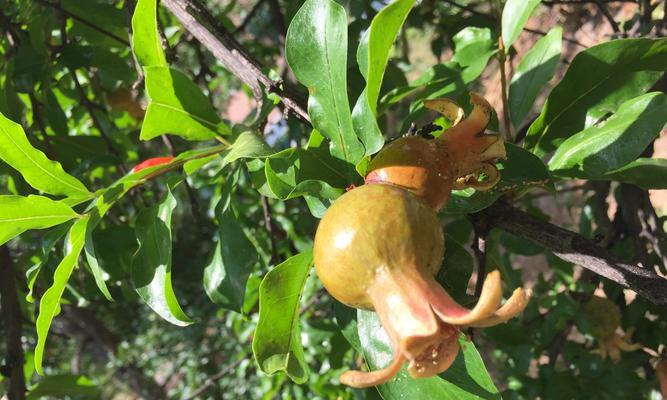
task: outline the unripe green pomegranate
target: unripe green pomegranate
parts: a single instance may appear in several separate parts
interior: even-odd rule
[[[621,312],[618,306],[612,301],[606,298],[598,296],[592,296],[584,305],[583,312],[591,327],[591,333],[599,341],[599,347],[596,351],[604,358],[609,357],[612,361],[616,362],[620,361],[621,355],[621,351],[629,352],[637,350],[641,348],[641,344],[633,344],[630,340],[634,330],[629,328],[623,336],[616,333],[621,325]]]
[[[501,323],[515,316],[525,308],[530,293],[518,288],[501,308],[502,288],[499,271],[493,271],[487,275],[478,303],[472,310],[460,305],[434,280],[444,257],[444,238],[436,210],[444,204],[452,188],[461,183],[462,175],[488,165],[500,155],[504,156],[504,148],[499,138],[479,135],[488,121],[488,109],[486,120],[480,122],[477,116],[472,122],[455,125],[468,128],[455,130],[447,141],[407,138],[382,150],[372,163],[373,169],[364,186],[355,188],[340,197],[326,212],[318,227],[314,245],[314,260],[317,273],[326,288],[333,297],[352,307],[376,311],[394,346],[394,360],[384,368],[373,372],[348,371],[341,376],[341,382],[354,387],[367,387],[384,383],[397,374],[405,361],[409,361],[408,372],[416,378],[433,376],[446,370],[454,361],[459,350],[458,335],[463,326],[486,327]],[[451,102],[442,101],[432,106],[455,116],[457,112]],[[472,186],[483,184],[472,179],[468,183]]]

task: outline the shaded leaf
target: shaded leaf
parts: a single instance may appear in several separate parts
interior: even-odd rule
[[[99,264],[92,233],[93,233],[95,227],[94,224],[89,224],[86,234],[84,249],[87,262],[97,287],[107,300],[114,301],[107,287],[104,277],[104,272]]]
[[[301,296],[312,262],[312,251],[307,251],[294,256],[272,269],[265,277],[260,286],[260,294],[259,319],[252,345],[255,358],[261,370],[268,374],[284,371],[295,383],[302,383],[306,381],[308,376],[308,367],[305,361],[300,335],[299,308]]]
[[[667,96],[659,92],[653,92],[630,100],[622,104],[617,112],[599,125],[592,126],[570,137],[561,144],[549,162],[549,167],[553,174],[562,177],[571,177],[594,178],[621,167],[636,159],[659,134],[667,121]]]
[[[508,99],[511,119],[515,126],[518,126],[530,111],[542,87],[553,78],[555,69],[558,64],[561,52],[562,34],[562,28],[558,27],[552,29],[531,48],[521,60],[511,80]]]
[[[240,224],[230,210],[218,214],[218,238],[211,261],[204,271],[204,289],[211,300],[219,306],[239,312],[243,310],[245,292],[248,278],[258,260],[258,255],[256,250],[245,234]]]
[[[612,180],[636,185],[644,189],[667,189],[667,159],[638,158],[638,159],[617,170],[608,173],[595,179]]]
[[[136,290],[144,302],[166,321],[179,326],[186,326],[193,323],[182,310],[174,293],[171,280],[172,254],[171,216],[178,203],[169,190],[168,190],[166,195],[161,203],[141,211],[137,217],[136,231],[139,248],[133,257],[131,270],[132,280]]]
[[[89,222],[89,216],[84,216],[76,221],[72,226],[67,236],[65,250],[65,256],[56,269],[54,273],[52,286],[46,290],[40,301],[39,314],[36,321],[37,339],[37,343],[34,355],[36,371],[43,376],[42,363],[44,350],[49,329],[53,319],[60,307],[60,300],[62,296],[66,285],[74,269],[78,263],[78,259],[84,245],[86,229]]]
[[[60,163],[49,160],[43,152],[33,147],[28,140],[25,133],[20,125],[8,119],[0,113],[0,158],[13,168],[20,172],[24,179],[35,189],[54,195],[64,195],[69,197],[80,198],[90,197],[92,195],[81,182],[64,171]]]
[[[188,140],[205,140],[214,138],[219,134],[225,135],[231,132],[230,128],[219,118],[208,99],[191,79],[179,71],[165,67],[146,67],[145,72],[146,90],[150,100],[142,126],[140,136],[141,140],[148,140],[163,134],[173,134]]]
[[[58,225],[77,217],[77,213],[73,211],[70,207],[60,202],[52,200],[46,197],[31,195],[26,197],[11,195],[0,196],[0,245],[28,230],[35,229],[43,229]]]
[[[46,397],[51,397],[62,398],[72,396],[83,396],[83,398],[98,398],[100,391],[95,383],[85,376],[81,375],[53,375],[46,376],[39,380],[36,384],[29,388],[27,395],[27,400],[37,400]]]

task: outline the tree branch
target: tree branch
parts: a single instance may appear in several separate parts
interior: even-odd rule
[[[488,219],[489,223],[550,250],[561,259],[581,266],[624,287],[631,289],[654,304],[661,306],[667,305],[667,279],[660,277],[653,270],[625,262],[608,253],[592,241],[576,233],[541,220],[527,213],[502,202],[499,202],[478,213]]]
[[[6,343],[7,353],[5,364],[8,369],[9,385],[8,397],[12,400],[25,400],[26,391],[23,367],[24,363],[24,354],[21,341],[22,317],[16,290],[16,283],[14,265],[8,247],[4,245],[0,247],[0,301],[2,318],[3,324],[7,330]]]
[[[163,4],[176,16],[186,29],[224,65],[229,71],[235,75],[251,88],[256,98],[261,101],[264,87],[277,94],[286,108],[302,121],[309,124],[310,120],[296,92],[286,81],[283,88],[276,82],[263,73],[261,66],[258,61],[251,57],[229,33],[198,0],[164,0]]]

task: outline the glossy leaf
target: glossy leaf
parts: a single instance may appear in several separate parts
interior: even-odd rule
[[[436,377],[415,379],[410,377],[405,366],[394,379],[378,387],[383,399],[388,400],[409,398],[420,399],[501,399],[500,394],[494,385],[474,344],[462,334],[458,341],[462,348],[457,358],[451,367],[443,373]],[[392,350],[393,346],[376,313],[371,311],[358,310],[357,314],[358,330],[364,357],[371,370],[385,367],[393,358]]]
[[[539,40],[535,44],[525,55],[521,60],[511,80],[508,99],[511,119],[515,126],[519,126],[530,111],[540,91],[553,77],[560,58],[562,38],[562,28],[557,27],[550,30],[548,34]]]
[[[645,189],[667,189],[667,159],[638,158],[638,159],[621,168],[596,178],[602,180],[610,180],[633,184]]]
[[[512,45],[519,36],[532,13],[540,2],[540,0],[508,0],[503,7],[502,16],[502,39],[505,47],[508,48]]]
[[[157,1],[153,0],[138,0],[134,12],[132,19],[132,49],[140,65],[145,67],[154,66],[159,66],[166,67],[167,63],[162,46],[158,31],[157,18]]]
[[[84,249],[87,262],[97,287],[107,300],[112,301],[114,300],[110,293],[104,279],[104,272],[98,261],[97,253],[95,247],[92,234],[96,224],[90,223],[86,233]]]
[[[259,136],[257,132],[251,131],[243,131],[236,139],[224,156],[224,160],[227,164],[243,158],[263,158],[271,155],[273,151],[263,138]]]
[[[365,147],[365,155],[371,155],[380,150],[384,142],[384,138],[377,124],[377,104],[386,67],[393,44],[408,14],[414,5],[415,0],[396,0],[382,9],[373,19],[370,26],[359,45],[357,52],[357,60],[360,70],[366,81],[366,88],[359,97],[352,113],[353,123],[356,132]]]
[[[347,16],[344,8],[332,0],[307,0],[293,18],[286,37],[286,58],[297,79],[309,89],[308,110],[313,126],[323,135],[331,141],[331,155],[352,164],[346,168],[349,178],[354,174],[354,165],[364,156],[364,147],[355,134],[347,94]]]
[[[204,271],[204,289],[211,300],[219,306],[242,313],[247,280],[253,268],[258,261],[258,255],[253,244],[247,237],[241,225],[230,210],[218,216],[218,238],[211,261]]]
[[[622,104],[617,112],[599,125],[592,126],[572,136],[562,143],[549,162],[549,167],[553,174],[563,177],[595,178],[622,167],[636,159],[659,134],[667,122],[667,96],[659,92],[653,92],[630,100]]]
[[[132,280],[136,290],[144,302],[166,321],[179,326],[186,326],[193,323],[182,310],[174,293],[171,280],[172,260],[172,249],[171,216],[178,203],[169,190],[161,203],[141,211],[137,217],[136,228],[137,240],[140,246],[133,257],[131,270]]]
[[[562,80],[551,92],[538,118],[530,127],[525,142],[525,147],[539,155],[543,155],[554,150],[566,139],[572,135],[597,122],[610,112],[615,112],[622,103],[646,92],[663,75],[667,59],[667,38],[655,39],[623,39],[606,42],[584,50],[575,57]]]
[[[179,71],[165,67],[146,67],[145,72],[146,90],[150,100],[142,126],[140,136],[142,140],[148,140],[163,134],[173,134],[188,140],[205,140],[214,138],[219,134],[225,135],[231,132],[229,128],[218,116],[207,98],[192,80]]]
[[[26,197],[11,195],[0,196],[0,245],[28,230],[35,229],[43,229],[64,223],[78,216],[70,207],[61,202],[55,201],[46,197],[31,195]]]
[[[33,147],[28,140],[25,133],[20,125],[8,119],[0,113],[0,159],[18,171],[29,184],[36,189],[54,195],[63,195],[75,198],[84,198],[92,195],[81,182],[64,171],[60,163],[49,160],[43,152]]]
[[[35,400],[42,399],[46,397],[53,398],[63,398],[72,396],[76,396],[80,398],[97,398],[100,393],[98,386],[86,376],[80,375],[52,375],[41,378],[36,384],[29,388],[26,399],[31,400]]]
[[[304,383],[308,376],[308,367],[304,359],[303,348],[301,344],[299,315],[301,295],[312,264],[312,251],[307,251],[294,256],[272,269],[265,277],[260,285],[259,306],[259,319],[252,345],[255,358],[261,370],[268,374],[284,371],[295,383]]]
[[[65,256],[56,269],[54,273],[52,286],[46,290],[40,301],[39,314],[36,321],[37,337],[37,343],[34,355],[36,371],[43,376],[42,363],[44,350],[49,329],[53,319],[60,307],[60,300],[62,296],[66,285],[74,269],[77,265],[79,256],[84,246],[86,230],[89,222],[89,216],[84,216],[76,221],[72,226],[67,236],[65,250]]]

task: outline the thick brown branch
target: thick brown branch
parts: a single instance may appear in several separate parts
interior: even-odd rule
[[[667,279],[658,276],[654,271],[620,260],[595,244],[594,242],[576,233],[543,221],[505,203],[497,203],[479,213],[489,220],[491,224],[548,249],[561,259],[581,266],[624,287],[631,289],[654,304],[663,306],[667,305]]]
[[[228,70],[250,87],[258,100],[262,98],[263,87],[267,88],[277,94],[286,108],[303,121],[309,123],[309,118],[307,113],[297,100],[298,96],[289,86],[287,82],[284,83],[285,89],[281,89],[278,84],[263,73],[259,62],[252,58],[230,34],[222,27],[205,7],[197,0],[164,0],[163,4],[176,16],[186,29],[224,65]]]
[[[0,300],[2,319],[3,324],[6,330],[6,342],[7,352],[5,364],[8,369],[9,387],[8,398],[12,400],[25,400],[26,391],[23,367],[24,363],[24,354],[21,342],[22,317],[17,295],[15,274],[13,262],[7,246],[4,245],[0,247]]]

